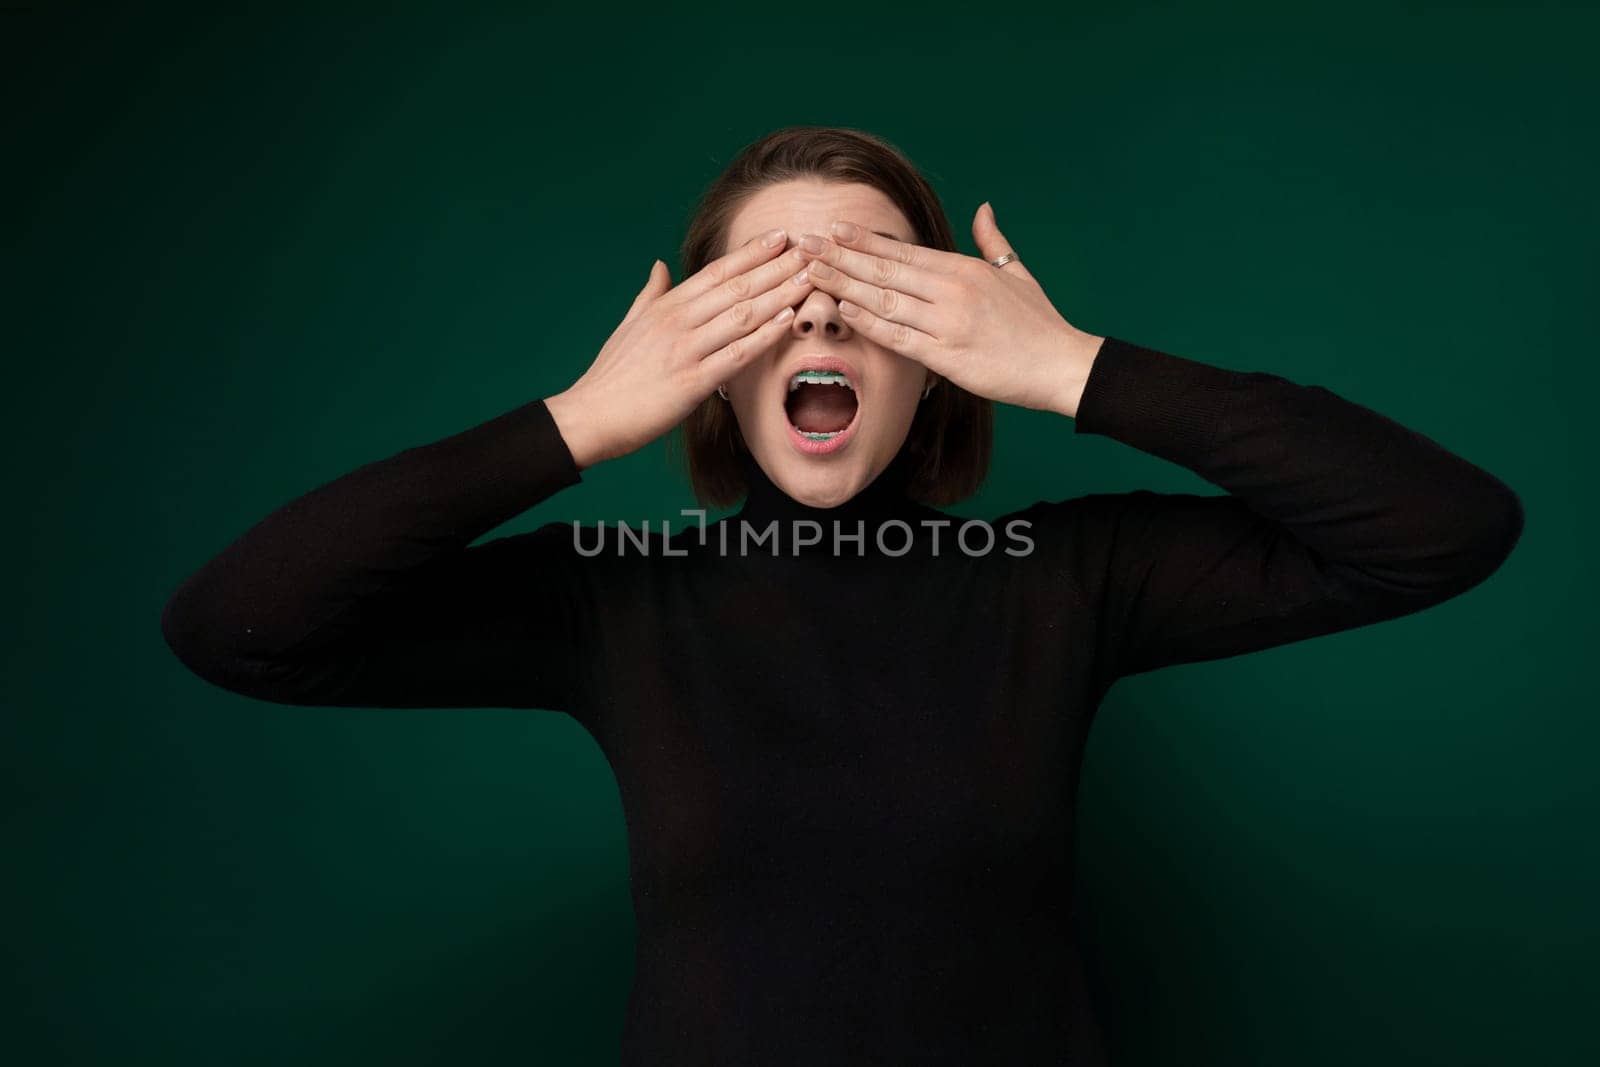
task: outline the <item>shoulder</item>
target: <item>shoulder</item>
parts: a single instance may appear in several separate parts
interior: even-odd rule
[[[1115,523],[1120,516],[1151,503],[1151,499],[1162,495],[1149,490],[1140,489],[1131,491],[1090,493],[1055,500],[1039,499],[1027,505],[1011,509],[989,521],[997,525],[1018,522],[1053,533],[1064,534],[1090,534]]]
[[[1124,491],[1090,493],[1058,500],[1038,500],[992,520],[999,525],[1010,524],[1035,540],[1046,559],[1069,559],[1079,568],[1100,569],[1132,552],[1159,551],[1186,537],[1186,531],[1197,533],[1224,520],[1236,522],[1243,504],[1229,496],[1154,491],[1142,488]]]

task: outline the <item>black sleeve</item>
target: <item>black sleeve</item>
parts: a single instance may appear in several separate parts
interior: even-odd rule
[[[1044,517],[1069,515],[1078,582],[1098,604],[1101,623],[1097,663],[1102,683],[1171,664],[1223,658],[1409,614],[1456,596],[1488,578],[1508,556],[1524,527],[1519,497],[1498,479],[1419,433],[1319,386],[1298,384],[1268,373],[1231,371],[1107,337],[1091,369],[1076,418],[1075,432],[1104,435],[1188,468],[1229,494],[1218,496],[1138,490],[1037,506]]]
[[[543,400],[536,400],[458,434],[370,463],[279,507],[190,576],[171,594],[161,614],[162,633],[173,652],[194,674],[228,690],[270,701],[298,705],[412,707],[481,706],[532,707],[573,712],[582,704],[589,615],[569,524],[557,523],[469,548],[470,542],[581,478],[573,458]]]

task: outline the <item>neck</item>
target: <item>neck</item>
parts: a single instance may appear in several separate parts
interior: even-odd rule
[[[774,483],[747,450],[739,456],[748,489],[744,504],[733,518],[745,521],[758,533],[775,520],[778,524],[777,533],[781,554],[788,555],[797,548],[802,553],[832,553],[837,522],[840,534],[853,536],[861,522],[867,554],[873,554],[878,523],[895,518],[914,525],[927,511],[907,494],[909,459],[903,448],[885,469],[858,493],[835,507],[816,507],[796,500]],[[856,541],[845,541],[842,551],[855,555]],[[793,525],[803,520],[816,523],[817,527]],[[815,545],[800,545],[801,540],[817,538]]]

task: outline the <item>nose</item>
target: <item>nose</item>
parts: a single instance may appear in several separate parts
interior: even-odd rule
[[[840,313],[837,301],[829,294],[820,289],[813,289],[801,304],[790,324],[791,333],[798,337],[824,337],[832,340],[850,337],[850,328]]]

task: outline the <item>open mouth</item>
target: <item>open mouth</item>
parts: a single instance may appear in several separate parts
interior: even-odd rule
[[[790,378],[785,403],[785,412],[792,429],[809,452],[831,451],[833,446],[841,444],[853,427],[859,412],[859,403],[856,391],[848,376],[840,370],[819,368],[799,371]]]

